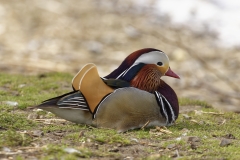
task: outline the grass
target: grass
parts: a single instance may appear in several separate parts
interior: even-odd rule
[[[183,106],[188,105],[198,105],[203,107],[210,108],[212,107],[212,105],[207,103],[208,102],[197,100],[195,100],[187,98],[182,98],[180,99],[179,100],[179,104]]]
[[[27,107],[35,105],[46,99],[71,91],[70,81],[72,76],[68,74],[53,73],[37,76],[12,75],[0,73],[0,88],[0,154],[2,158],[26,159],[34,157],[40,159],[77,159],[81,158],[108,159],[138,158],[139,159],[171,159],[175,157],[179,159],[240,159],[239,147],[240,145],[240,115],[235,113],[221,113],[213,108],[206,102],[184,98],[180,98],[180,105],[189,107],[196,106],[201,106],[201,109],[197,111],[191,111],[180,115],[175,125],[166,128],[173,133],[169,134],[163,133],[154,128],[139,130],[135,130],[119,134],[115,130],[107,129],[99,129],[84,125],[79,125],[64,121],[52,121],[48,122],[47,120],[56,119],[54,115],[44,111],[35,112]],[[231,142],[228,146],[222,147],[220,145],[221,140],[232,134]],[[7,105],[6,101],[18,102],[18,106]],[[199,141],[195,142],[189,141],[189,137],[197,137]],[[75,149],[75,152],[71,153],[65,149],[68,148]],[[36,135],[32,134],[39,130],[44,134]],[[15,154],[7,154],[6,148]],[[43,120],[37,122],[36,117]],[[30,118],[32,114],[34,118]]]

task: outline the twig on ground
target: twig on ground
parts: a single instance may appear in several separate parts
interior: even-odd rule
[[[156,129],[160,132],[167,134],[172,134],[172,132],[165,127],[166,126],[160,127],[157,126]]]
[[[200,113],[208,114],[219,115],[223,115],[224,113],[211,112],[200,111],[202,112]]]
[[[151,121],[147,121],[141,128],[143,131],[144,129],[150,122]]]
[[[218,125],[222,125],[226,123],[226,119],[225,119]]]

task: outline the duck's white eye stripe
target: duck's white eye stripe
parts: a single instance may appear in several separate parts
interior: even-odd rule
[[[169,60],[166,54],[162,52],[158,51],[152,51],[145,54],[142,54],[142,55],[138,57],[134,63],[135,64],[143,63],[146,64],[158,64],[156,63],[161,62],[165,65],[168,65],[169,61]]]

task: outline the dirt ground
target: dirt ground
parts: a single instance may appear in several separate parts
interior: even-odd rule
[[[84,64],[91,62],[97,64],[100,74],[104,76],[118,66],[127,55],[136,50],[147,47],[157,48],[167,53],[170,59],[170,64],[172,69],[181,76],[181,80],[177,80],[169,78],[164,78],[175,90],[179,97],[186,97],[196,99],[204,100],[212,104],[215,108],[240,112],[240,88],[238,84],[240,83],[240,75],[238,71],[240,64],[240,58],[239,49],[235,48],[225,49],[215,45],[217,34],[206,31],[197,33],[183,26],[179,27],[172,25],[168,17],[158,16],[148,7],[139,8],[130,1],[96,1],[92,0],[86,1],[70,0],[72,1],[64,0],[60,1],[54,0],[47,1],[29,0],[16,1],[1,0],[0,5],[0,71],[5,72],[23,74],[36,74],[54,71],[61,72],[69,72],[74,75]]]

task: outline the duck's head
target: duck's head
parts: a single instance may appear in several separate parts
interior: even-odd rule
[[[145,64],[146,66],[150,65],[154,66],[155,64],[156,70],[157,68],[162,75],[163,76],[168,76],[176,78],[180,78],[177,74],[172,71],[169,65],[169,59],[167,55],[163,52],[159,50],[155,49],[148,48],[146,49],[139,50],[129,55],[126,59],[126,60],[130,59],[135,58],[137,54],[139,54],[137,58],[131,66],[136,66],[140,64]],[[143,54],[140,54],[141,53]]]
[[[180,78],[177,74],[172,71],[169,65],[169,59],[167,55],[163,52],[161,50],[150,48],[144,48],[146,49],[141,49],[136,51],[132,53],[127,57],[125,59],[117,69],[112,72],[107,76],[104,78],[118,78],[123,77],[124,74],[126,74],[132,70],[132,74],[134,74],[132,68],[135,68],[134,72],[138,72],[143,66],[148,65],[154,66],[155,64],[155,68],[158,69],[162,76],[168,76],[176,78]],[[138,68],[139,70],[135,69]]]
[[[146,48],[144,49],[138,50],[132,53],[127,57],[125,59],[117,69],[112,72],[107,76],[105,78],[110,79],[108,78],[121,79],[130,82],[133,86],[142,89],[150,91],[154,91],[160,84],[160,78],[163,76],[169,76],[175,78],[180,78],[177,74],[172,71],[169,65],[169,59],[167,55],[163,52],[157,49],[150,48]],[[147,89],[145,88],[150,88],[151,89]]]

